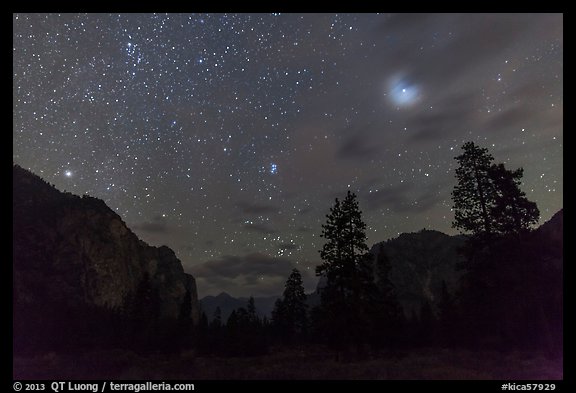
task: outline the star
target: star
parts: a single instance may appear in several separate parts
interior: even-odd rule
[[[390,94],[389,95],[393,103],[399,106],[409,106],[415,103],[419,100],[420,96],[420,90],[418,86],[410,82],[407,78],[395,76],[389,82],[388,86]]]
[[[372,224],[368,243],[381,242],[399,234],[427,227],[453,234],[449,219],[429,220],[425,217],[450,217],[450,191],[454,183],[455,157],[466,140],[478,141],[500,160],[524,167],[526,189],[541,210],[544,222],[562,206],[563,55],[562,14],[410,15],[354,14],[50,14],[13,14],[13,162],[32,171],[57,187],[101,198],[148,242],[171,246],[188,271],[212,256],[227,255],[241,257],[246,253],[277,253],[270,236],[297,237],[302,247],[291,251],[293,260],[319,261],[317,237],[321,222],[333,199],[348,187],[357,191],[365,219]],[[253,289],[242,287],[218,288],[199,281],[199,296],[220,289],[239,294]],[[171,220],[175,230],[146,231],[164,225]],[[309,278],[310,290],[314,289],[313,274]],[[418,200],[416,207],[403,202]]]

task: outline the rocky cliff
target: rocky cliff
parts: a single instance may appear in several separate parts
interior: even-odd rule
[[[433,305],[439,300],[442,282],[446,282],[448,289],[453,293],[456,288],[461,273],[457,266],[463,259],[459,254],[458,250],[464,243],[464,236],[450,236],[438,231],[430,230],[424,230],[414,233],[403,233],[398,237],[374,245],[371,250],[372,254],[377,255],[382,244],[391,264],[390,279],[396,289],[399,300],[403,307],[406,315],[419,311],[421,305],[425,300]]]
[[[81,197],[59,191],[35,175],[15,165],[13,171],[13,285],[15,318],[18,313],[25,314],[26,309],[38,309],[44,302],[74,309],[87,305],[110,310],[122,315],[130,314],[130,299],[145,280],[158,299],[158,310],[160,318],[173,319],[181,318],[182,310],[189,310],[191,319],[197,322],[199,310],[195,280],[191,275],[184,273],[181,263],[169,247],[152,247],[137,238],[120,217],[101,200],[87,196]]]
[[[534,241],[538,241],[539,238],[542,247],[544,256],[543,258],[545,262],[552,265],[552,266],[561,270],[563,269],[563,209],[561,209],[551,217],[551,219],[543,224],[534,233]]]

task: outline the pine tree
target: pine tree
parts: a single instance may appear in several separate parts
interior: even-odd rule
[[[191,317],[192,305],[191,294],[189,290],[187,289],[183,300],[181,304],[178,318],[179,322],[188,325],[190,324],[192,319]]]
[[[489,173],[496,192],[495,202],[491,209],[491,214],[494,218],[494,225],[496,230],[502,234],[520,234],[530,229],[531,225],[537,223],[539,216],[539,212],[536,203],[528,200],[524,192],[520,190],[521,179],[523,175],[523,169],[520,168],[514,171],[507,170],[503,164],[498,164],[491,167]]]
[[[342,203],[336,198],[334,207],[330,209],[326,224],[322,225],[323,230],[321,237],[328,239],[320,252],[321,258],[325,261],[316,268],[316,275],[326,275],[328,280],[328,286],[335,286],[342,296],[347,297],[351,296],[358,297],[362,285],[359,281],[360,271],[367,258],[368,247],[366,243],[366,225],[362,220],[361,214],[355,194],[348,191],[347,195]]]
[[[440,327],[440,337],[442,345],[451,345],[457,342],[457,332],[455,324],[456,323],[455,312],[455,303],[453,297],[448,290],[448,288],[445,280],[442,280],[440,299],[438,305],[439,314],[438,316],[438,320]]]
[[[178,330],[177,337],[174,338],[180,342],[176,344],[182,348],[188,347],[192,344],[193,336],[193,323],[191,314],[192,308],[191,292],[187,289],[182,303],[181,303],[178,319]]]
[[[374,267],[375,279],[373,289],[373,298],[370,303],[373,307],[372,311],[374,322],[374,328],[377,334],[374,340],[388,347],[393,344],[401,334],[402,325],[405,320],[402,308],[398,300],[395,287],[390,279],[391,265],[390,261],[384,249],[384,245],[381,243],[375,261]]]
[[[493,224],[490,212],[494,203],[495,195],[490,178],[490,168],[494,159],[492,155],[489,154],[487,149],[478,147],[472,142],[467,142],[461,147],[465,152],[456,158],[460,166],[456,170],[457,183],[452,193],[455,218],[452,226],[465,232],[470,232],[474,235],[485,235],[489,236],[493,231]]]
[[[213,315],[213,319],[211,323],[211,327],[212,327],[215,329],[220,329],[222,325],[221,309],[218,305],[215,310]]]
[[[527,288],[535,288],[541,280],[538,274],[530,274],[531,266],[542,266],[542,261],[530,256],[521,258],[530,243],[529,236],[530,228],[539,219],[539,211],[535,203],[528,200],[520,188],[523,172],[521,168],[513,171],[506,169],[504,164],[495,164],[486,149],[477,148],[471,141],[463,146],[464,154],[455,158],[461,163],[456,172],[458,183],[453,192],[455,215],[454,226],[471,234],[466,243],[465,252],[467,259],[456,306],[460,317],[455,328],[460,333],[454,336],[462,342],[474,345],[485,345],[486,341],[500,347],[520,342],[526,326],[535,324],[521,315],[520,309],[527,309],[526,316],[535,316],[543,304]],[[546,319],[541,312],[538,321],[543,326],[547,325]],[[525,301],[522,308],[515,304],[520,296]]]
[[[322,226],[323,230],[322,235],[327,241],[319,252],[324,262],[316,268],[316,275],[326,275],[327,283],[320,293],[321,297],[321,309],[317,314],[319,318],[318,322],[325,331],[324,338],[333,345],[342,349],[346,349],[351,345],[360,345],[367,337],[367,330],[370,330],[369,323],[368,300],[371,296],[369,288],[373,287],[374,279],[373,270],[370,264],[371,260],[366,243],[366,225],[362,220],[361,214],[355,194],[348,191],[346,198],[341,203],[337,198],[327,217],[327,223]]]
[[[203,310],[200,315],[199,321],[196,330],[196,346],[199,352],[204,354],[211,352],[211,346],[209,334],[208,324],[208,320],[205,312]]]
[[[295,337],[304,335],[307,330],[307,309],[306,298],[301,275],[298,269],[293,269],[289,277],[286,282],[282,299],[277,300],[272,314],[275,329],[278,335],[287,342],[292,342]]]
[[[286,314],[284,307],[284,303],[282,298],[278,298],[275,302],[274,307],[271,314],[272,318],[272,326],[276,335],[279,337],[283,338],[287,336],[287,331],[285,314]]]
[[[149,348],[156,345],[155,340],[149,338],[157,339],[160,326],[160,316],[161,304],[157,289],[152,283],[149,274],[145,272],[135,291],[128,297],[126,307],[129,320],[130,340],[133,346],[139,348]]]
[[[283,294],[284,304],[286,312],[286,316],[291,330],[293,334],[301,334],[305,333],[307,325],[307,311],[306,296],[301,275],[298,269],[293,269],[285,285],[285,289]]]
[[[505,168],[504,164],[493,164],[494,158],[489,154],[487,149],[478,147],[472,142],[467,142],[463,146],[464,153],[456,158],[460,165],[456,170],[457,183],[452,193],[455,218],[452,226],[469,233],[477,239],[488,239],[495,234],[502,236],[524,232],[537,222],[539,217],[539,211],[535,203],[528,200],[524,192],[520,190],[521,179],[523,175],[523,168],[512,171]]]
[[[206,348],[212,353],[221,353],[225,338],[223,335],[221,312],[220,307],[217,307],[214,312],[212,321],[208,325],[206,341]]]
[[[253,296],[250,296],[249,300],[247,305],[246,312],[247,323],[250,325],[256,325],[259,321],[256,311],[255,302]]]
[[[422,301],[420,308],[419,317],[418,336],[418,340],[420,344],[426,346],[430,346],[436,344],[436,326],[437,320],[431,305],[428,299]]]

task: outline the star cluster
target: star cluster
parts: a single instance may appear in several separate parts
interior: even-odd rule
[[[36,173],[60,189],[101,198],[147,243],[172,247],[187,269],[198,277],[200,296],[225,290],[234,295],[279,294],[291,267],[302,270],[308,290],[315,286],[314,267],[319,261],[321,225],[335,197],[342,197],[349,188],[358,194],[368,229],[368,244],[426,227],[453,234],[450,192],[454,184],[455,157],[468,139],[488,148],[497,160],[512,168],[525,167],[523,190],[540,206],[542,223],[562,207],[563,81],[563,15],[353,14],[13,14],[13,161]]]

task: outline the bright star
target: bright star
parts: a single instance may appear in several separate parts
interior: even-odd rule
[[[274,175],[275,174],[277,174],[277,165],[273,163],[270,166],[270,173]]]
[[[73,174],[72,171],[68,170],[67,169],[64,173],[65,176],[68,177],[72,177]]]
[[[418,86],[409,81],[406,77],[402,76],[395,76],[389,80],[388,87],[390,94],[389,93],[390,98],[395,105],[402,106],[409,106],[415,103],[419,100],[420,96],[420,90]]]

